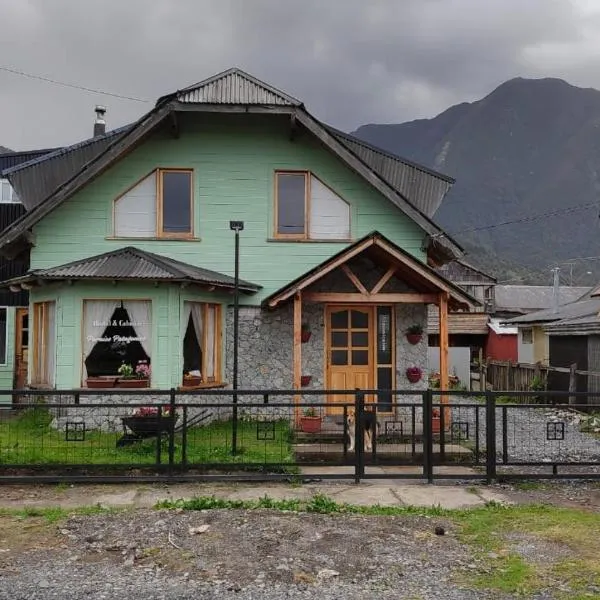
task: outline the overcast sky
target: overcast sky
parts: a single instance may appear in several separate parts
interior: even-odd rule
[[[107,105],[107,125],[111,129],[132,121],[151,108],[158,96],[182,88],[235,65],[304,101],[311,114],[348,132],[367,122],[396,122],[434,116],[455,102],[477,100],[511,77],[559,77],[581,87],[600,87],[600,0],[160,0],[0,0],[0,66],[87,87],[149,100],[145,103],[60,87],[0,70],[0,144],[17,150],[69,144],[91,136],[95,103]]]

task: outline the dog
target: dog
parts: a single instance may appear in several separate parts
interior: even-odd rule
[[[376,417],[376,412],[370,407],[366,407],[362,415],[361,422],[364,444],[364,451],[372,451],[373,447],[373,435],[378,436],[379,424]],[[355,425],[356,421],[354,408],[347,410],[346,423],[349,440],[349,445],[348,449],[350,452],[354,451],[356,439],[355,431]]]

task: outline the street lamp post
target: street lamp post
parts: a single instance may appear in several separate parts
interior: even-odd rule
[[[237,393],[238,385],[238,348],[239,326],[239,232],[244,229],[244,221],[230,221],[230,230],[235,231],[235,254],[234,291],[234,315],[233,338],[233,373],[232,377],[233,397],[232,432],[232,454],[236,455],[237,451],[238,408],[238,397]]]

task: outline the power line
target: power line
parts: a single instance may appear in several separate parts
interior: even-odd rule
[[[56,80],[43,76],[37,75],[0,65],[0,70],[13,74],[61,86],[80,90],[93,93],[100,94],[117,98],[145,103],[151,102],[149,100],[115,93],[91,88],[74,84],[72,84]]]
[[[486,230],[508,225],[526,222],[530,222],[545,218],[566,214],[568,214],[589,208],[595,207],[599,204],[597,202],[593,202],[574,206],[529,216],[517,219],[502,222],[485,226],[471,228],[460,231],[451,232],[450,235],[459,235],[461,234]]]

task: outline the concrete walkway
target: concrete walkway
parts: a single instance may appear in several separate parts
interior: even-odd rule
[[[134,508],[151,507],[161,500],[189,499],[198,496],[213,496],[224,499],[251,500],[266,496],[275,499],[309,499],[316,493],[324,494],[339,502],[361,505],[440,507],[452,509],[481,506],[490,501],[510,503],[509,499],[504,495],[481,486],[450,486],[375,481],[357,484],[330,482],[317,484],[293,485],[276,483],[268,484],[237,483],[233,484],[179,484],[149,485],[129,484],[117,485],[27,486],[9,485],[0,487],[0,508],[19,509],[30,507],[62,507],[66,509],[94,505],[116,508]]]

